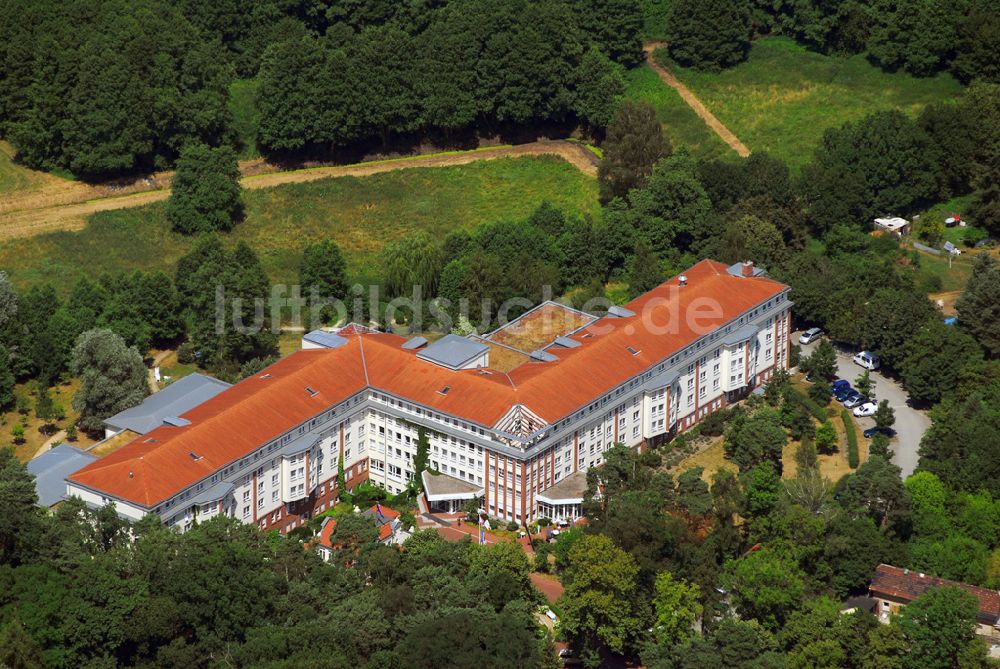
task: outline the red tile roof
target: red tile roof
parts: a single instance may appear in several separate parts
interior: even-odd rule
[[[320,545],[332,549],[333,547],[331,542],[332,534],[336,525],[336,520],[332,517],[327,517],[323,522],[319,535],[315,542]]]
[[[183,415],[192,424],[182,427],[162,426],[70,476],[70,481],[151,508],[368,386],[417,402],[421,405],[492,427],[514,406],[520,403],[549,423],[560,420],[716,328],[788,289],[771,279],[733,277],[722,263],[702,261],[686,272],[687,284],[680,288],[676,277],[626,305],[637,315],[623,318],[604,317],[572,336],[583,345],[570,349],[549,348],[558,361],[527,363],[508,373],[471,370],[452,371],[418,359],[415,351],[400,348],[405,340],[393,334],[339,332],[349,341],[337,349],[302,350],[292,354],[256,376],[243,381]],[[695,323],[683,316],[695,313],[702,315]],[[447,385],[451,387],[447,394],[436,392]]]
[[[975,596],[979,602],[979,612],[977,619],[993,626],[1000,618],[1000,592],[959,582],[943,579],[915,571],[880,563],[869,586],[872,596],[888,598],[908,603],[914,600],[931,588],[947,586],[957,587]]]

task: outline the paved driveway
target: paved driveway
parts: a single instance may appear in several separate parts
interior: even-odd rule
[[[909,406],[907,394],[899,383],[877,372],[872,372],[871,377],[874,383],[874,393],[877,400],[888,400],[889,404],[894,410],[896,419],[894,427],[898,435],[892,440],[891,447],[895,453],[893,462],[901,468],[904,479],[914,472],[919,459],[918,450],[922,436],[932,423],[926,412],[917,410]],[[854,386],[854,380],[865,370],[852,362],[853,352],[849,353],[838,350],[838,377],[849,380]],[[860,418],[859,423],[865,428],[875,425],[871,418]],[[814,343],[809,345],[801,345],[803,355],[808,355],[816,347]],[[797,342],[800,332],[795,332],[793,341]]]

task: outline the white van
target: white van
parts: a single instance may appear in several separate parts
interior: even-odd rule
[[[873,371],[879,368],[880,364],[879,357],[870,351],[861,351],[853,357],[853,362],[866,369]]]

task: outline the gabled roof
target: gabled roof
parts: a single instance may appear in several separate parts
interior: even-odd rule
[[[879,564],[869,587],[871,594],[908,603],[914,600],[932,588],[949,586],[959,588],[975,596],[979,604],[977,619],[986,624],[996,625],[1000,619],[1000,592],[980,587],[936,577],[920,572],[884,564]]]
[[[449,335],[430,347],[414,350],[404,349],[405,338],[391,334],[360,331],[354,334],[339,333],[347,342],[338,348],[299,351],[178,416],[191,424],[180,426],[163,425],[69,477],[81,485],[150,508],[366,388],[378,389],[491,429],[518,404],[547,424],[559,421],[715,329],[787,290],[787,286],[765,277],[733,277],[722,262],[703,261],[686,271],[687,283],[680,287],[676,277],[624,306],[635,316],[601,318],[565,338],[578,346],[547,348],[552,360],[521,365],[507,373],[468,369],[452,369],[427,361],[426,354],[447,339],[457,352],[438,359],[456,360],[488,347],[484,343]],[[697,314],[696,318],[676,317]]]
[[[28,462],[27,469],[35,478],[35,484],[39,506],[50,507],[64,498],[66,489],[65,478],[98,458],[66,444],[61,444]]]
[[[175,420],[184,413],[215,396],[231,386],[227,383],[201,374],[195,373],[178,379],[145,399],[141,404],[121,412],[105,420],[104,424],[116,430],[127,429],[140,434],[145,434],[158,427],[168,420]]]

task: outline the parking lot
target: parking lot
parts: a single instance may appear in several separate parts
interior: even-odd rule
[[[926,413],[915,409],[909,406],[907,394],[900,384],[877,371],[870,374],[874,384],[874,395],[877,400],[887,400],[890,406],[894,409],[896,421],[894,427],[898,434],[892,440],[891,446],[895,453],[893,462],[901,468],[904,479],[914,472],[919,459],[918,449],[922,436],[930,426],[930,420]],[[851,360],[856,351],[837,350],[838,376],[851,382],[853,387],[856,378],[865,370]],[[803,356],[810,354],[818,342],[805,345],[800,344]],[[865,428],[873,426],[875,422],[870,418],[859,418],[859,423]],[[793,342],[798,343],[799,332],[795,332]]]

